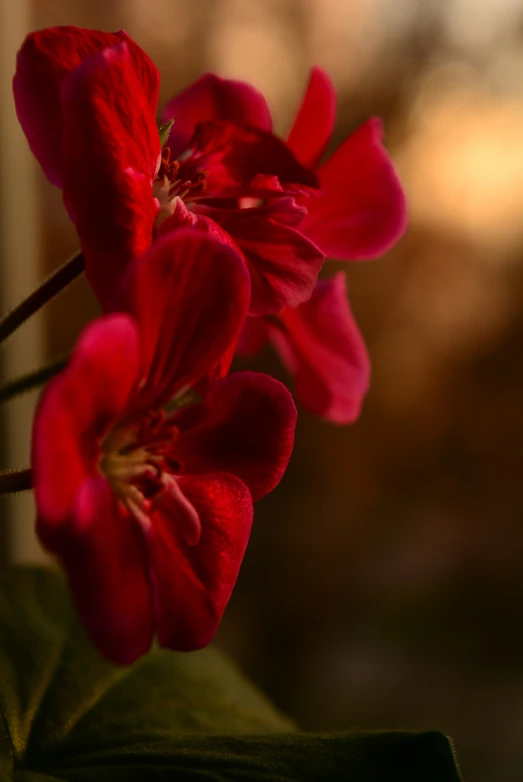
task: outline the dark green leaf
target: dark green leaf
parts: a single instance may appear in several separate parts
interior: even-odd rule
[[[113,782],[158,782],[171,779],[222,782],[247,779],[256,782],[272,780],[348,780],[370,782],[455,782],[459,779],[448,740],[441,734],[390,733],[319,736],[302,734],[238,673],[233,664],[212,648],[188,655],[156,650],[130,668],[115,667],[98,656],[75,617],[62,577],[58,573],[36,568],[22,568],[11,571],[0,586],[0,779],[21,782],[90,782],[97,779]]]

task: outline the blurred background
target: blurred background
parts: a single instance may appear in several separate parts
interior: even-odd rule
[[[301,412],[293,461],[281,486],[258,505],[254,531],[238,584],[216,640],[279,705],[309,730],[441,729],[453,738],[465,780],[521,782],[523,770],[523,0],[163,0],[0,0],[0,253],[0,301],[5,311],[76,250],[77,243],[57,190],[48,184],[29,154],[14,114],[10,86],[16,50],[29,30],[60,24],[127,30],[154,60],[162,73],[162,101],[207,70],[252,82],[267,95],[280,134],[288,131],[313,63],[328,70],[340,95],[334,147],[371,114],[384,118],[387,145],[403,180],[411,204],[408,234],[388,256],[367,264],[328,264],[327,275],[342,267],[347,272],[353,308],[369,348],[373,368],[372,387],[357,425],[338,429]],[[67,353],[85,322],[97,313],[96,301],[81,279],[5,345],[0,356],[3,377],[12,377]],[[22,496],[1,503],[0,514],[12,522],[2,544],[1,561],[42,558],[32,534],[32,497]],[[5,406],[1,442],[3,467],[26,465],[33,396]],[[269,348],[255,366],[285,379]]]

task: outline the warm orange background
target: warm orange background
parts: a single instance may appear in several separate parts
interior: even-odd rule
[[[331,264],[326,270],[347,269],[353,307],[369,347],[373,368],[372,388],[358,424],[338,429],[301,413],[293,462],[281,487],[258,505],[255,529],[238,584],[217,639],[285,710],[310,729],[440,728],[454,738],[465,779],[477,782],[516,782],[523,778],[523,4],[520,0],[238,0],[33,0],[28,29],[66,23],[112,30],[124,27],[149,52],[162,73],[162,101],[206,70],[251,81],[268,95],[280,133],[287,130],[314,62],[329,70],[341,98],[335,143],[373,113],[384,117],[388,146],[403,179],[410,203],[410,232],[388,256],[370,264]],[[66,353],[97,305],[82,281],[50,306],[44,338],[47,359]],[[42,276],[76,250],[76,241],[57,192],[37,173],[38,225],[43,241]],[[269,351],[255,366],[284,376]],[[24,209],[24,182],[13,183],[13,196]]]

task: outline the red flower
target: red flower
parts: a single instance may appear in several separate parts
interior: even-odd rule
[[[145,251],[168,216],[170,229],[179,227],[177,205],[182,201],[188,209],[220,207],[227,214],[225,241],[242,246],[247,199],[259,199],[260,175],[275,175],[288,189],[275,193],[270,210],[251,211],[252,244],[241,247],[253,275],[251,312],[259,315],[308,299],[324,257],[320,250],[295,227],[307,211],[295,202],[294,193],[318,185],[314,173],[299,163],[283,142],[270,133],[270,116],[263,97],[248,85],[207,76],[168,105],[167,114],[175,113],[176,127],[162,152],[156,122],[158,73],[148,57],[123,33],[109,34],[69,27],[52,28],[29,35],[19,53],[13,87],[18,116],[32,149],[51,182],[62,187],[65,205],[77,229],[85,257],[87,277],[106,309],[111,307],[114,287],[128,262]],[[205,229],[211,216],[200,217]],[[233,214],[238,216],[239,227],[237,232]],[[219,212],[210,212],[219,221]]]
[[[263,97],[249,85],[207,74],[169,102],[162,113],[164,122],[175,120],[162,151],[155,123],[159,74],[145,53],[123,33],[109,34],[69,27],[48,29],[29,35],[19,53],[14,89],[17,112],[32,149],[50,180],[63,188],[64,200],[77,229],[86,260],[88,278],[105,307],[109,307],[115,283],[130,259],[141,254],[156,235],[192,222],[242,251],[252,277],[250,315],[271,314],[309,299],[325,254],[346,258],[370,257],[389,247],[405,229],[404,196],[381,142],[378,120],[366,124],[347,140],[317,174],[313,170],[329,138],[334,120],[334,94],[328,78],[316,68],[287,145],[272,133],[270,113]]]
[[[47,386],[34,419],[33,464],[39,536],[48,549],[58,556],[67,573],[79,613],[100,651],[116,662],[129,663],[147,651],[156,632],[160,645],[184,651],[205,646],[213,636],[233,588],[250,533],[253,501],[272,490],[283,476],[292,448],[296,414],[290,393],[274,379],[246,371],[212,382],[237,339],[249,301],[249,277],[239,256],[221,243],[192,231],[182,230],[160,239],[130,267],[120,289],[120,312],[102,316],[84,329],[66,369]],[[202,399],[196,402],[193,388],[197,387]]]
[[[318,282],[309,301],[296,308],[287,308],[277,315],[264,318],[247,318],[238,346],[238,354],[245,356],[253,356],[267,340],[271,341],[281,360],[294,378],[296,397],[307,410],[336,424],[348,424],[356,420],[360,414],[362,402],[369,385],[370,365],[365,345],[353,317],[347,299],[344,273],[340,272],[331,279]]]

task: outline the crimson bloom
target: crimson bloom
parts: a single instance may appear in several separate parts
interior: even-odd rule
[[[251,313],[262,314],[308,299],[325,255],[297,228],[307,210],[296,202],[295,194],[318,186],[315,174],[299,163],[284,143],[270,132],[271,118],[263,97],[249,85],[208,76],[169,103],[164,115],[176,121],[162,150],[156,121],[159,74],[149,58],[124,32],[113,34],[71,27],[51,28],[29,35],[19,52],[13,86],[17,114],[32,149],[51,182],[62,188],[65,205],[76,227],[86,261],[86,274],[105,309],[110,308],[116,283],[131,259],[145,252],[162,225],[164,232],[187,225],[186,210],[193,215],[201,208],[204,212],[196,223],[241,250],[252,277]],[[271,203],[269,208],[244,209],[249,203],[258,202],[270,178]],[[249,212],[249,226],[245,226],[245,212]]]
[[[51,182],[63,188],[64,202],[76,226],[86,260],[86,273],[104,307],[110,306],[115,283],[131,259],[142,254],[157,235],[191,223],[240,250],[251,275],[250,315],[271,314],[309,299],[325,254],[347,259],[369,257],[386,250],[403,230],[406,215],[402,191],[373,123],[361,126],[316,173],[314,168],[331,134],[335,99],[328,78],[317,68],[287,144],[273,134],[270,112],[262,95],[248,84],[207,74],[169,101],[161,114],[164,123],[174,121],[161,143],[155,123],[159,74],[145,53],[123,32],[113,34],[62,26],[30,34],[18,54],[14,91],[17,113],[31,147]]]
[[[285,469],[292,449],[296,415],[291,396],[281,384],[267,376],[246,371],[223,378],[223,359],[235,344],[248,307],[250,281],[242,259],[228,247],[194,231],[181,230],[160,239],[130,267],[120,285],[119,311],[104,315],[87,326],[73,352],[67,368],[48,385],[36,411],[33,436],[33,466],[39,537],[47,548],[58,556],[66,571],[79,613],[99,650],[112,660],[127,665],[148,650],[154,633],[162,646],[185,651],[205,646],[213,636],[232,591],[250,534],[254,501],[276,487]]]

